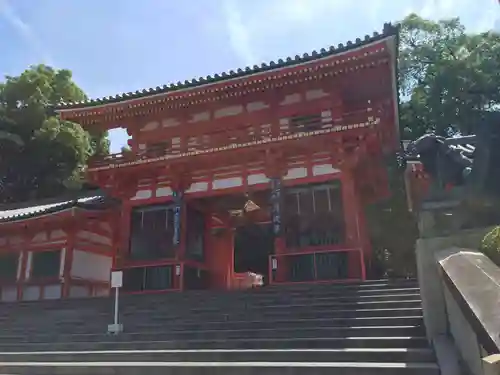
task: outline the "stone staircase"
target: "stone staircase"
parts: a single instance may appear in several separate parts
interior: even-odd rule
[[[392,281],[384,280],[357,284],[277,287],[270,287],[249,291],[230,292],[198,291],[176,293],[124,296],[120,300],[120,317],[125,332],[116,336],[104,333],[113,318],[113,299],[96,299],[0,304],[0,373],[37,375],[42,374],[176,374],[306,374],[370,375],[375,374],[422,375],[438,375],[439,370],[425,336],[418,283],[414,280]]]

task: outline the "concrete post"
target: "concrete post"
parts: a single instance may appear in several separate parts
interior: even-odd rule
[[[419,216],[419,226],[422,237],[417,240],[416,247],[416,257],[418,278],[421,290],[421,295],[427,336],[430,342],[436,337],[448,333],[446,305],[438,262],[436,258],[437,253],[443,250],[453,247],[477,249],[480,244],[482,239],[489,230],[484,228],[459,231],[452,234],[439,236],[436,229],[436,216],[441,213],[430,210],[428,211],[422,211]]]
[[[483,375],[500,375],[500,354],[494,354],[483,358]]]

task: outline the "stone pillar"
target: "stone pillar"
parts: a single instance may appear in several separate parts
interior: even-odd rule
[[[481,240],[487,232],[485,228],[460,231],[453,234],[439,236],[436,230],[436,216],[439,212],[428,210],[430,211],[422,211],[419,216],[419,224],[421,235],[416,244],[416,257],[418,278],[420,286],[425,325],[428,339],[431,341],[436,337],[440,335],[444,335],[448,333],[446,305],[438,263],[436,257],[436,253],[454,246],[462,248],[477,248]]]
[[[500,375],[500,354],[494,354],[483,358],[483,374],[486,375]]]

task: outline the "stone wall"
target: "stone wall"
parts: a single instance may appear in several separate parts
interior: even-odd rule
[[[439,237],[430,221],[422,223],[424,219],[429,219],[430,215],[421,215],[421,223],[422,238],[417,241],[416,252],[419,282],[421,287],[422,300],[427,334],[429,339],[434,344],[443,375],[457,374],[465,369],[474,375],[486,374],[487,368],[493,361],[490,356],[488,363],[482,359],[497,352],[496,342],[486,336],[495,335],[496,327],[500,327],[500,319],[486,312],[499,310],[490,306],[493,301],[497,304],[500,299],[500,270],[485,256],[476,250],[484,236],[491,228],[485,228],[455,232]]]

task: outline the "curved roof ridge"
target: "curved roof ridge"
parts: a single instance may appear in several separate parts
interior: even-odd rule
[[[74,207],[77,208],[94,210],[109,207],[109,203],[114,200],[106,196],[102,191],[96,190],[97,191],[86,192],[79,195],[61,197],[28,202],[19,203],[18,205],[12,204],[0,206],[0,224],[7,222],[20,221],[36,217],[60,212]]]
[[[272,61],[258,65],[248,66],[227,72],[207,76],[175,83],[167,84],[153,88],[138,90],[134,92],[128,92],[106,97],[94,99],[89,99],[81,102],[61,103],[53,108],[57,111],[59,110],[74,109],[81,107],[89,107],[122,102],[120,101],[127,100],[145,98],[149,96],[160,94],[164,94],[184,89],[199,87],[204,85],[222,82],[226,80],[248,76],[253,74],[262,73],[285,67],[292,66],[326,57],[332,56],[344,52],[367,45],[398,34],[399,25],[394,25],[390,23],[385,23],[382,32],[383,33],[375,32],[371,35],[365,35],[364,39],[358,38],[354,41],[348,41],[346,44],[340,43],[337,47],[331,46],[327,49],[323,48],[318,51],[314,50],[310,53],[306,53],[293,57],[281,58],[276,61]]]

